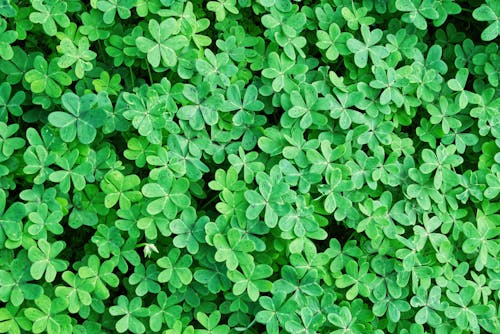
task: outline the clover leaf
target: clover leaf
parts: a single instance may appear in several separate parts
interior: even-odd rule
[[[167,172],[161,172],[157,182],[145,184],[142,188],[143,195],[148,198],[156,198],[146,206],[149,214],[155,215],[162,212],[166,217],[171,219],[175,217],[179,209],[184,209],[188,207],[190,203],[190,198],[185,193],[189,186],[188,180],[184,178],[175,179],[171,173]]]
[[[62,313],[68,306],[66,299],[60,298],[52,299],[45,295],[43,295],[34,300],[36,307],[32,307],[25,309],[25,314],[28,319],[32,321],[32,325],[31,329],[33,333],[41,333],[45,331],[50,334],[68,334],[72,332],[71,318],[66,314]]]
[[[119,334],[128,331],[129,331],[135,334],[140,334],[146,331],[145,327],[139,319],[140,318],[147,316],[148,312],[146,308],[142,307],[142,300],[138,297],[133,298],[129,301],[126,296],[120,295],[117,300],[117,304],[110,307],[108,312],[113,316],[122,316],[115,324],[115,328]]]
[[[367,66],[368,59],[369,57],[376,66],[381,63],[382,59],[386,58],[389,54],[387,50],[382,46],[376,44],[382,39],[383,33],[380,29],[375,29],[371,31],[368,26],[362,25],[360,30],[362,35],[363,41],[360,41],[354,38],[348,39],[346,43],[349,50],[354,53],[354,59],[355,63],[358,67],[363,68]]]
[[[487,1],[486,4],[481,4],[481,6],[475,9],[472,14],[474,18],[479,21],[486,21],[490,23],[488,27],[482,31],[481,35],[481,39],[485,41],[489,41],[493,40],[500,35],[500,26],[499,22],[500,8],[498,4],[494,1]]]
[[[31,90],[34,93],[40,93],[45,92],[50,97],[59,97],[62,92],[61,86],[66,86],[70,85],[72,81],[69,75],[60,70],[55,59],[50,60],[50,64],[41,56],[39,55],[35,57],[33,63],[34,69],[29,70],[24,76],[26,81],[30,84]]]
[[[76,47],[74,42],[68,38],[62,39],[60,46],[60,50],[63,55],[59,59],[57,64],[61,68],[67,68],[75,64],[75,73],[78,79],[82,79],[87,71],[91,71],[94,65],[90,62],[96,57],[96,53],[90,50],[89,49],[89,42],[87,38],[83,37],[78,40],[78,44]]]
[[[180,288],[184,285],[188,285],[192,280],[193,276],[191,271],[189,268],[192,262],[192,256],[185,254],[187,255],[180,256],[180,249],[174,248],[169,252],[167,256],[158,259],[157,263],[159,267],[164,269],[158,274],[158,282],[163,283],[168,282],[170,289],[174,291]]]
[[[29,19],[34,23],[42,24],[44,31],[50,36],[56,35],[57,31],[57,25],[63,28],[67,28],[70,23],[70,19],[66,14],[68,7],[67,3],[63,1],[53,1],[45,4],[43,0],[34,0],[32,4],[33,8],[36,10],[29,15]]]
[[[120,208],[126,210],[131,207],[131,203],[139,201],[142,197],[141,191],[135,190],[139,185],[141,180],[135,175],[129,175],[125,176],[119,171],[110,171],[101,182],[101,187],[106,194],[105,202],[105,206],[109,208],[119,203]]]
[[[183,47],[188,43],[186,37],[182,35],[178,35],[180,28],[175,19],[169,18],[159,23],[154,19],[150,20],[148,25],[150,34],[153,39],[146,38],[141,36],[136,39],[137,48],[142,52],[146,53],[148,62],[155,68],[162,64],[171,67],[176,65],[178,56],[175,52]]]
[[[49,243],[44,238],[37,241],[37,245],[31,246],[28,251],[28,256],[31,262],[30,273],[34,279],[38,280],[44,277],[45,281],[50,283],[55,280],[57,273],[65,270],[68,266],[68,262],[61,259],[57,259],[57,257],[65,247],[65,241],[57,241],[53,243]]]
[[[113,23],[116,13],[118,13],[119,17],[123,19],[127,19],[132,15],[130,10],[135,4],[135,0],[98,0],[97,3],[97,8],[103,12],[103,19],[104,23],[109,24]]]
[[[98,110],[94,108],[96,101],[96,95],[90,94],[80,97],[73,93],[65,93],[61,98],[62,106],[69,112],[60,111],[56,111],[49,114],[49,122],[60,129],[60,133],[61,139],[66,142],[71,142],[77,137],[84,144],[88,144],[94,141],[97,133],[96,129],[102,125],[104,120],[103,114]]]

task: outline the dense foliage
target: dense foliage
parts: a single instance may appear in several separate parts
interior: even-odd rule
[[[419,0],[187,0],[0,0],[0,333],[146,333],[184,334],[271,333],[500,333],[500,107],[499,70],[500,0]]]

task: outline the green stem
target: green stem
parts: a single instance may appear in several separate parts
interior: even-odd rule
[[[152,75],[149,64],[150,63],[146,61],[147,68],[150,81],[151,86],[153,84],[153,80]]]
[[[129,67],[130,73],[132,84],[132,88],[135,88],[135,84],[133,71],[132,70],[130,66]]]
[[[199,209],[202,210],[208,206],[208,205],[212,203],[219,198],[217,197],[219,196],[214,196]]]

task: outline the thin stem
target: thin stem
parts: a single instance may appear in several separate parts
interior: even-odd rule
[[[129,67],[130,73],[132,84],[132,88],[135,88],[135,84],[133,71],[132,70],[130,66]]]
[[[153,80],[152,75],[150,68],[149,63],[150,62],[146,61],[147,68],[150,81],[151,86],[153,84]]]
[[[207,206],[213,202],[218,199],[218,196],[214,196],[199,209],[202,210],[207,207]]]

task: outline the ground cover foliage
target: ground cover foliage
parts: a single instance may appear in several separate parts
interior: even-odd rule
[[[363,0],[292,1],[288,0],[67,0],[0,1],[0,333],[164,333],[168,334],[287,333],[499,333],[500,267],[499,259],[500,203],[499,1]]]

